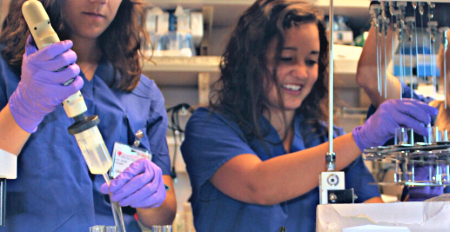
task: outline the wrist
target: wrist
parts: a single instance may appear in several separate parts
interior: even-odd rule
[[[355,142],[358,147],[361,151],[362,153],[366,148],[370,147],[370,144],[369,146],[366,140],[365,142],[366,138],[365,140],[363,133],[363,129],[362,126],[357,126],[359,127],[354,128],[352,132],[352,135]]]
[[[39,123],[43,120],[43,116],[38,113],[32,113],[35,111],[25,101],[24,103],[24,98],[19,87],[18,87],[11,96],[9,100],[9,106],[11,114],[18,126],[28,133],[34,133],[36,130]]]

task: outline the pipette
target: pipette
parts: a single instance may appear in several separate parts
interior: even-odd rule
[[[112,159],[105,145],[102,137],[96,125],[101,121],[96,115],[90,116],[86,115],[87,108],[80,90],[62,102],[64,109],[69,118],[73,118],[76,122],[68,128],[70,134],[74,135],[91,173],[95,175],[103,175],[108,186],[111,181],[107,174],[112,165]],[[51,26],[49,17],[40,1],[36,0],[27,0],[22,7],[22,12],[38,49],[42,49],[60,41],[55,31]],[[121,208],[117,202],[111,202],[111,206],[115,222],[119,232],[126,232]],[[69,80],[66,85],[70,84],[74,80]]]
[[[445,108],[446,110],[448,106],[447,97],[447,72],[446,57],[448,46],[448,41],[447,32],[449,29],[449,27],[443,27],[439,28],[439,30],[442,34],[443,55],[443,68],[442,66],[443,72],[444,83],[445,101]],[[442,74],[441,75],[442,77]]]

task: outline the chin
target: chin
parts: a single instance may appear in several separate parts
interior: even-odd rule
[[[89,30],[85,30],[80,33],[79,33],[82,37],[92,39],[97,39],[106,29],[105,30],[97,28]]]
[[[295,111],[297,109],[301,106],[301,102],[297,104],[285,104],[285,109],[288,111]]]
[[[84,36],[87,38],[93,39],[97,39],[102,33],[90,32],[92,33],[88,33]]]

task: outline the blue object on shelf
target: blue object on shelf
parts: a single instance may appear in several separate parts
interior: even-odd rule
[[[422,65],[418,64],[420,65],[417,68],[417,76],[421,77],[428,76],[432,76],[432,69],[434,68],[436,69],[435,74],[436,72],[436,77],[439,77],[440,75],[440,69],[435,65]]]
[[[417,48],[417,52],[415,46],[413,46],[412,53],[414,55],[416,55],[418,51],[418,54],[430,54],[430,49],[428,47],[418,46]],[[410,48],[409,45],[408,45],[403,48],[401,46],[399,49],[399,54],[403,54],[407,55],[411,54]]]
[[[426,63],[424,66],[423,60],[419,59],[418,64],[414,67],[413,68],[417,71],[415,72],[417,77],[424,77],[433,76],[433,69],[435,69],[435,73],[436,77],[440,77],[440,70],[436,64]],[[399,54],[406,55],[404,56],[408,56],[411,54],[415,56],[416,56],[418,52],[419,55],[430,55],[430,50],[428,47],[418,46],[417,49],[414,46],[412,50],[411,51],[409,45],[402,47],[399,48]],[[401,72],[401,66],[397,65],[394,65],[393,70],[393,75],[399,77],[403,73],[403,77],[407,77],[411,75],[411,69],[407,63],[406,66],[403,71],[404,72]]]

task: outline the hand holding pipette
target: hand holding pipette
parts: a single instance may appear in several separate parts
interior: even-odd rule
[[[161,169],[151,161],[147,159],[141,159],[134,162],[118,176],[112,181],[109,187],[106,183],[102,185],[100,189],[102,193],[107,194],[111,193],[111,200],[117,202],[122,206],[130,206],[136,208],[148,208],[159,207],[164,201],[166,196],[166,192]]]
[[[21,81],[19,83],[17,88],[10,97],[9,104],[13,117],[21,128],[30,133],[34,132],[39,124],[45,116],[57,108],[66,99],[80,90],[83,85],[83,79],[79,76],[80,70],[79,66],[75,63],[77,59],[77,55],[70,49],[73,44],[71,41],[62,41],[38,51],[30,35],[25,46],[26,51],[23,57]],[[64,86],[66,82],[74,78],[73,82],[68,85]],[[66,66],[64,70],[57,72],[54,71]]]

